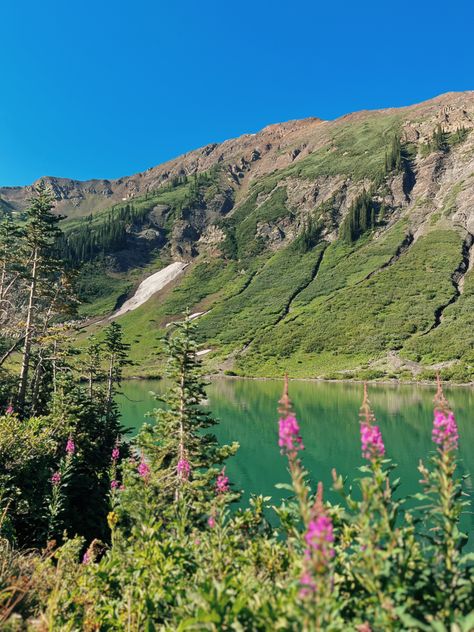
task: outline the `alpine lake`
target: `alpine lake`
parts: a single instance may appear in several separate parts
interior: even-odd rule
[[[285,457],[281,456],[278,447],[278,402],[282,393],[282,381],[222,378],[212,380],[207,389],[209,407],[219,423],[212,430],[221,443],[239,442],[240,446],[236,456],[228,460],[226,471],[235,489],[244,491],[241,502],[246,504],[251,494],[271,497],[270,505],[278,503],[289,492],[276,488],[276,484],[289,482]],[[360,452],[359,411],[363,395],[363,385],[358,383],[311,381],[290,381],[290,395],[299,424],[305,449],[300,455],[314,485],[320,480],[324,483],[325,497],[335,503],[341,498],[331,490],[333,468],[350,482],[359,476],[358,468],[364,463]],[[391,477],[402,479],[396,494],[410,495],[422,491],[417,468],[420,458],[426,463],[435,446],[431,439],[435,386],[369,384],[369,398],[384,440],[387,455],[397,466]],[[444,392],[455,413],[459,431],[459,475],[466,475],[464,489],[473,502],[474,448],[474,389],[466,387],[445,387]],[[145,415],[158,406],[152,393],[160,394],[167,387],[164,381],[131,380],[123,383],[118,401],[122,414],[122,423],[134,436],[144,422],[153,423],[153,418]],[[461,528],[474,539],[474,515],[472,505],[463,517]],[[472,541],[468,549],[474,549]]]

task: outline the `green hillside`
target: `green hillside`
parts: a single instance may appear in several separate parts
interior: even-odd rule
[[[247,376],[274,376],[286,371],[296,377],[357,378],[431,378],[438,369],[447,380],[470,381],[474,378],[474,340],[471,304],[473,300],[471,214],[474,166],[474,136],[470,133],[469,112],[474,109],[472,94],[466,93],[399,110],[358,113],[327,124],[296,131],[285,144],[267,145],[267,163],[257,134],[251,158],[242,148],[241,158],[220,159],[204,171],[177,176],[151,191],[88,216],[64,222],[64,253],[80,264],[81,317],[106,317],[136,290],[139,281],[176,260],[190,263],[183,275],[135,310],[118,318],[133,349],[135,365],[127,369],[132,376],[161,374],[161,342],[167,331],[166,325],[187,309],[197,314],[198,333],[209,370]],[[444,126],[438,123],[446,101],[453,102],[450,118]],[[100,331],[104,321],[86,325],[86,331]]]

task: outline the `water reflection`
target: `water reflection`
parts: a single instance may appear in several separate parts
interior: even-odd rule
[[[221,442],[239,441],[241,447],[236,457],[228,463],[228,473],[237,486],[245,490],[246,496],[250,493],[269,495],[276,499],[282,493],[275,489],[275,483],[288,480],[285,461],[280,455],[277,446],[277,401],[281,395],[282,381],[266,381],[217,379],[208,387],[209,403],[214,414],[221,422],[215,432]],[[354,477],[361,462],[358,417],[358,411],[362,397],[362,385],[345,383],[305,382],[290,382],[290,393],[300,424],[305,447],[304,463],[315,479],[322,480],[328,490],[331,482],[331,471],[334,466],[343,476]],[[421,457],[425,459],[433,446],[431,439],[433,387],[403,385],[378,385],[369,387],[369,396],[384,438],[387,453],[398,465],[397,475],[402,479],[401,493],[413,493],[419,490],[417,465]],[[447,388],[445,393],[455,411],[460,433],[460,449],[463,473],[472,475],[474,468],[472,449],[474,442],[474,426],[471,412],[474,408],[474,390],[465,388]],[[145,413],[155,406],[150,391],[160,392],[164,386],[160,382],[134,381],[123,384],[124,397],[120,398],[124,424],[137,430],[143,422]],[[466,517],[463,527],[474,533],[474,520],[473,515]],[[472,477],[467,484],[472,492]]]

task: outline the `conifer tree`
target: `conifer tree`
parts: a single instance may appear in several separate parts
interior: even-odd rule
[[[26,250],[28,259],[25,266],[28,284],[28,297],[24,333],[24,340],[17,398],[17,405],[20,411],[24,408],[31,358],[32,346],[39,312],[38,304],[42,296],[50,290],[52,278],[59,268],[59,262],[56,256],[55,247],[60,232],[58,224],[61,217],[52,213],[54,202],[50,193],[42,181],[36,188],[36,195],[31,199],[27,214],[27,220],[25,231]]]
[[[166,376],[171,382],[171,386],[163,396],[156,398],[166,406],[154,411],[155,425],[145,425],[140,434],[138,441],[150,463],[151,471],[156,474],[159,486],[159,503],[166,508],[172,501],[179,502],[182,498],[182,493],[187,492],[187,498],[195,502],[203,501],[214,496],[213,482],[218,472],[216,468],[229,456],[237,452],[238,444],[220,446],[214,434],[205,431],[218,423],[203,406],[206,397],[203,370],[197,353],[198,347],[195,337],[195,325],[187,315],[183,321],[175,324],[176,331],[166,341],[166,350],[168,361]]]
[[[120,386],[123,372],[123,367],[130,363],[128,356],[130,345],[123,342],[123,333],[122,326],[114,320],[105,330],[104,349],[104,356],[107,363],[106,409],[109,414],[113,412],[114,408],[113,398],[115,393],[115,385]]]

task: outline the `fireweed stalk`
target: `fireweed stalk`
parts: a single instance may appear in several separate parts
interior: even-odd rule
[[[65,452],[59,463],[59,468],[51,475],[51,494],[48,508],[49,512],[47,535],[48,541],[57,536],[60,529],[61,515],[64,509],[66,499],[64,491],[73,472],[74,466],[74,456],[76,451],[76,447],[73,438],[69,435],[65,448]]]
[[[330,576],[331,572],[331,562],[335,554],[333,527],[332,521],[323,504],[323,484],[319,482],[315,503],[311,510],[310,518],[304,538],[306,546],[304,556],[303,572],[300,579],[300,597],[305,598],[315,595],[321,597],[330,590],[331,582]]]
[[[111,499],[113,505],[116,493],[120,487],[120,483],[118,479],[118,470],[117,466],[120,455],[120,447],[119,440],[117,439],[111,454],[111,458],[109,471],[110,491]]]
[[[287,456],[288,460],[288,467],[292,482],[293,488],[299,504],[300,511],[305,527],[307,527],[310,520],[310,511],[308,499],[309,493],[309,489],[306,480],[306,474],[299,459],[298,454],[304,447],[300,433],[299,425],[292,410],[292,404],[288,394],[288,378],[285,374],[283,395],[279,401],[279,406],[278,411],[280,415],[279,424],[279,438],[278,443],[280,448],[281,454]]]
[[[437,390],[434,400],[434,413],[432,437],[436,450],[430,460],[432,468],[426,467],[420,460],[419,469],[422,476],[421,482],[425,491],[425,498],[429,501],[428,514],[431,525],[429,538],[434,542],[434,560],[438,575],[437,580],[445,597],[445,614],[448,615],[451,609],[451,601],[460,578],[459,558],[465,539],[458,531],[458,525],[462,510],[466,502],[461,500],[462,490],[461,481],[455,477],[459,438],[455,417],[444,395],[440,379],[438,374],[437,379]]]

